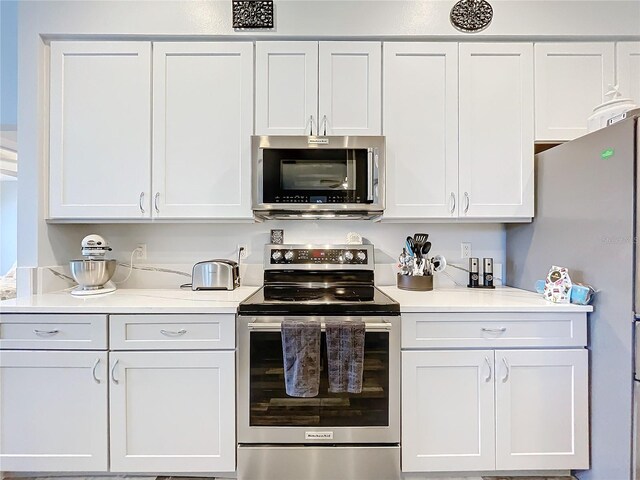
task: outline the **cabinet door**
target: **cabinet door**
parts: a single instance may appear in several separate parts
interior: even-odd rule
[[[614,83],[614,43],[537,43],[535,47],[535,97],[536,129],[535,140],[550,142],[571,140],[587,133],[587,119],[593,113],[593,109],[607,100],[605,94]]]
[[[162,218],[252,218],[250,184],[251,180],[251,136],[253,129],[253,46],[250,42],[236,43],[164,43],[154,43],[154,66],[153,70],[154,92],[153,170],[154,216]]]
[[[107,352],[84,352],[0,351],[0,465],[3,471],[27,472],[42,471],[79,471],[106,472],[108,468]]]
[[[319,134],[336,135],[381,135],[381,78],[382,74],[381,61],[381,42],[320,42],[319,47]]]
[[[235,472],[235,400],[234,351],[213,352],[122,352],[110,354],[111,382],[110,405],[111,472]]]
[[[256,42],[256,135],[312,135],[318,132],[317,104],[318,98],[318,42]]]
[[[387,172],[385,218],[440,218],[457,216],[458,169],[458,49],[456,43],[384,43],[384,116],[383,131],[386,138],[386,154]]]
[[[501,470],[554,470],[589,469],[588,392],[588,350],[523,350],[519,351],[496,351],[496,469]]]
[[[494,351],[488,350],[475,351],[402,351],[402,471],[407,472],[472,471],[493,470],[495,466],[494,382],[493,377]]]
[[[532,218],[534,213],[533,88],[533,44],[521,43],[501,43],[497,44],[460,44],[459,76],[460,80],[459,166],[460,218]]]
[[[640,42],[620,42],[616,44],[617,66],[617,81],[621,95],[625,98],[630,98],[636,105],[640,106]]]
[[[151,122],[150,102],[151,90],[151,44],[146,42],[51,41],[50,117],[49,218],[122,219],[148,218],[150,214],[150,194],[151,154],[150,150]]]

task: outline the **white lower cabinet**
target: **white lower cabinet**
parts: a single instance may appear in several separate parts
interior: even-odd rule
[[[0,471],[25,472],[43,471],[74,472],[106,472],[108,468],[108,408],[107,353],[84,351],[21,351],[7,350],[0,353]]]
[[[433,350],[402,351],[402,472],[465,472],[554,471],[589,468],[588,353],[586,349],[495,350]]]
[[[235,376],[233,351],[199,352],[110,352],[111,381],[110,404],[110,448],[112,472],[235,472]]]
[[[495,469],[495,441],[493,363],[494,351],[478,350],[474,351],[402,351],[402,471],[408,472],[483,471]]]
[[[402,472],[497,472],[502,475],[511,472],[554,472],[589,469],[588,352],[586,348],[586,314],[580,312],[550,313],[406,313],[402,315]]]
[[[501,470],[534,470],[589,469],[588,392],[588,353],[586,349],[574,350],[511,350],[495,352],[496,418],[496,469]]]

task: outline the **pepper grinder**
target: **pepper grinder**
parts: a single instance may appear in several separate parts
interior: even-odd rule
[[[473,258],[469,258],[469,282],[468,287],[474,288],[479,286],[479,259],[475,257],[471,257]]]
[[[493,272],[493,258],[483,258],[483,283],[484,287],[493,287],[493,279],[494,281]]]

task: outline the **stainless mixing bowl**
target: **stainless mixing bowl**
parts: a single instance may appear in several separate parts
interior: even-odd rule
[[[113,277],[117,264],[116,260],[94,259],[85,259],[81,260],[73,260],[69,262],[72,275],[75,280],[83,290],[90,290],[99,289]]]

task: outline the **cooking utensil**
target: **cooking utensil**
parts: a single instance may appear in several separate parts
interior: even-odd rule
[[[423,246],[422,244],[421,253],[422,255],[426,257],[431,249],[432,245],[431,242],[426,242]]]
[[[408,249],[410,253],[411,251],[411,256],[413,256],[417,254],[416,248],[416,244],[413,237],[409,236],[406,239],[407,250]]]
[[[415,233],[413,237],[416,244],[418,244],[421,246],[425,244],[427,242],[429,235],[424,233]]]

